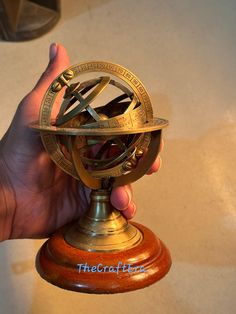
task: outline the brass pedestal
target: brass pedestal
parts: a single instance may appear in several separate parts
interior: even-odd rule
[[[43,278],[53,284],[62,288],[77,291],[89,293],[113,293],[124,292],[139,289],[147,286],[161,279],[168,271],[171,265],[171,260],[170,255],[164,244],[156,237],[152,231],[140,224],[134,223],[128,223],[124,217],[109,204],[109,193],[105,190],[92,191],[90,208],[85,215],[76,223],[69,224],[58,231],[42,246],[37,256],[36,266],[38,271]]]

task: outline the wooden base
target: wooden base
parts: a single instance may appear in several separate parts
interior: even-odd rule
[[[64,234],[68,226],[64,227],[58,231],[48,240],[43,245],[38,253],[36,261],[36,266],[39,273],[44,279],[53,284],[62,288],[75,291],[98,294],[104,293],[104,294],[125,292],[143,288],[150,285],[159,280],[169,271],[171,264],[171,257],[166,247],[155,235],[151,230],[140,224],[136,223],[132,223],[143,233],[143,241],[138,245],[132,248],[116,252],[90,252],[76,248],[68,244],[64,239]]]

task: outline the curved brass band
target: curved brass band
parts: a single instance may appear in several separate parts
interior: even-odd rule
[[[109,73],[118,77],[129,85],[136,95],[143,107],[146,114],[147,121],[152,120],[153,112],[150,99],[148,94],[145,88],[137,76],[135,76],[132,72],[120,65],[109,62],[99,61],[90,61],[73,66],[68,70],[72,70],[75,76],[76,76],[82,73],[97,72],[102,72]]]
[[[88,158],[83,156],[82,154],[88,150],[90,146],[93,147],[93,145],[85,145],[81,148],[79,149],[79,153],[83,162],[87,165],[91,165],[96,164],[96,168],[99,168],[96,170],[104,170],[101,168],[105,167],[105,169],[107,169],[115,164],[116,164],[124,159],[125,157],[134,155],[133,154],[133,153],[140,143],[144,135],[145,134],[135,134],[135,135],[128,147],[124,148],[123,152],[119,153],[118,157],[114,156],[107,158],[97,158],[97,155],[102,157],[102,154],[100,153],[103,149],[104,145],[109,147],[110,144],[112,140],[109,140],[110,143],[106,142],[105,144],[101,146],[101,148],[98,152],[94,158]],[[112,142],[115,142],[116,137],[114,137]],[[106,171],[110,171],[110,169]]]
[[[114,157],[110,162],[105,160],[106,161],[100,161],[100,163],[106,167],[105,169],[99,168],[101,169],[90,171],[92,177],[101,178],[117,177],[123,175],[129,171],[124,167],[124,163],[125,163],[127,158],[130,159],[135,158],[135,154],[137,150],[141,149],[143,152],[147,148],[150,141],[150,136],[149,134],[145,134],[146,140],[143,140],[143,136],[141,136],[122,153],[117,157]],[[83,165],[85,161],[86,165],[88,165],[88,164],[84,158],[79,157],[82,159]],[[81,182],[84,179],[80,176]],[[79,169],[77,169],[78,175],[79,173]],[[144,147],[144,143],[146,144]]]
[[[143,176],[150,168],[152,164],[155,160],[158,154],[160,146],[161,136],[161,130],[157,131],[153,132],[149,135],[151,136],[150,143],[148,137],[146,137],[146,146],[145,141],[137,148],[145,149],[148,144],[148,153],[143,158],[141,167],[134,168],[130,173],[126,174],[124,170],[122,172],[122,166],[118,165],[114,167],[109,169],[109,171],[94,171],[91,173],[87,170],[85,168],[81,158],[76,152],[76,138],[74,137],[71,138],[71,153],[75,168],[77,173],[81,180],[84,184],[92,189],[102,189],[102,178],[112,178],[112,186],[114,187],[134,182]]]
[[[69,137],[69,141],[71,149],[71,154],[73,162],[77,175],[84,184],[88,187],[94,190],[100,189],[102,188],[102,184],[101,179],[94,177],[86,170],[83,164],[82,160],[79,155],[76,151],[77,150],[75,146],[76,146],[76,137]]]
[[[106,120],[100,120],[96,122],[92,123],[88,123],[84,125],[81,125],[81,128],[124,128],[122,127],[131,128],[137,128],[143,126],[146,122],[146,117],[141,105],[131,111],[129,110],[131,110],[130,106],[132,106],[136,104],[137,103],[136,98],[134,98],[131,103],[129,107],[127,108],[128,112],[119,115],[114,117],[115,118],[110,118]]]
[[[68,121],[72,118],[77,114],[78,114],[87,107],[88,107],[91,102],[100,94],[109,83],[110,79],[109,77],[102,77],[100,81],[100,84],[96,86],[94,90],[84,99],[78,92],[74,91],[73,94],[80,102],[80,104],[73,109],[67,113],[57,118],[57,125],[63,124],[64,123]],[[90,113],[97,121],[99,118],[94,110],[91,110]]]
[[[146,174],[155,160],[158,154],[160,148],[161,136],[161,130],[151,132],[151,136],[150,143],[148,147],[148,154],[147,154],[143,157],[142,164],[138,167],[134,168],[131,172],[115,178],[113,183],[113,187],[119,186],[131,183],[136,181],[140,178],[145,174]]]
[[[97,136],[108,136],[117,135],[132,134],[150,132],[162,129],[168,126],[168,121],[164,119],[158,118],[153,118],[153,122],[147,123],[144,126],[135,128],[124,128],[120,127],[114,128],[94,128],[89,129],[80,127],[81,128],[66,128],[60,127],[60,128],[52,126],[41,126],[37,124],[33,124],[32,123],[31,128],[38,130],[45,133],[58,134],[74,135]]]
[[[96,121],[102,121],[98,113],[103,107],[104,110],[113,109],[112,106],[121,100],[126,98],[130,98],[131,100],[124,112],[124,114],[128,113],[134,109],[138,102],[137,97],[124,86],[120,83],[113,80],[109,80],[109,83],[105,82],[108,77],[102,77],[97,79],[93,79],[82,83],[72,84],[72,90],[70,85],[65,92],[64,99],[60,108],[60,110],[55,122],[55,125],[58,126],[64,125],[66,122],[73,118],[80,113],[83,109],[87,109],[87,110]],[[94,109],[89,106],[89,103],[97,97],[108,84],[108,83],[122,90],[125,94],[119,96],[107,104],[101,107]],[[78,99],[81,103],[75,108],[66,114],[65,113]],[[93,92],[89,96],[84,99],[82,95],[86,93],[95,86],[97,85]],[[91,128],[92,127],[96,127],[96,124],[92,124]],[[86,125],[91,125],[90,123]]]

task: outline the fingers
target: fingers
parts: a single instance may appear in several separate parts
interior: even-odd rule
[[[113,206],[119,210],[124,210],[127,208],[130,203],[132,199],[132,195],[131,186],[129,185],[125,185],[123,186],[117,187],[112,190],[111,197],[111,202]]]
[[[111,195],[111,202],[114,207],[122,212],[127,219],[129,219],[133,218],[134,215],[136,210],[136,207],[132,199],[132,190],[131,185],[124,185],[126,186],[121,186],[113,189]]]
[[[134,216],[136,212],[136,206],[134,202],[131,202],[128,207],[124,210],[122,212],[124,216],[128,219],[132,219]]]
[[[158,156],[153,164],[146,174],[149,175],[150,175],[158,171],[161,167],[162,161],[160,156]]]
[[[50,60],[48,65],[46,69],[33,89],[23,100],[20,105],[17,114],[18,114],[17,118],[21,121],[21,125],[28,126],[32,122],[38,120],[39,111],[43,97],[52,81],[64,70],[69,67],[69,58],[66,49],[62,45],[53,43],[50,47],[49,52],[49,56]]]
[[[34,121],[38,120],[38,117],[41,104],[43,98],[45,93],[49,86],[56,77],[64,70],[69,67],[69,58],[66,49],[62,45],[56,44],[51,44],[49,52],[50,60],[48,65],[45,71],[40,78],[33,89],[23,100],[19,106],[18,110],[16,114],[16,117],[19,121],[21,125],[27,126]]]
[[[160,169],[162,164],[162,160],[160,156],[158,155],[152,166],[150,168],[147,173],[147,175],[150,175],[156,172]],[[162,138],[161,141],[160,146],[159,153],[161,153],[164,147],[164,142]]]
[[[136,212],[136,206],[132,198],[133,194],[131,185],[124,185],[126,186],[121,186],[113,189],[111,195],[111,202],[114,207],[119,210],[123,212],[121,213],[128,219],[129,219],[133,218]],[[158,171],[160,169],[162,161],[160,156],[158,156],[153,164],[147,173],[149,175],[153,173]],[[161,141],[159,153],[163,150],[164,145],[164,141],[162,139]]]
[[[22,150],[27,148],[31,152],[33,146],[35,150],[36,145],[39,145],[39,133],[32,131],[29,127],[30,123],[38,120],[41,103],[44,95],[49,86],[56,77],[64,70],[69,67],[69,58],[66,49],[61,45],[57,44],[53,44],[50,46],[49,55],[50,60],[46,69],[32,91],[23,99],[18,108],[11,125],[9,129],[9,140],[13,146],[13,142]]]

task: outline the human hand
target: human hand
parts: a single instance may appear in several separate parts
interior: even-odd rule
[[[80,217],[87,207],[88,203],[87,199],[88,189],[58,168],[51,160],[44,148],[39,134],[29,128],[29,124],[38,119],[38,115],[42,99],[48,87],[55,78],[64,70],[70,66],[69,60],[66,49],[62,45],[56,44],[52,44],[49,53],[50,61],[47,68],[32,91],[22,100],[17,109],[16,113],[10,126],[0,143],[0,189],[3,201],[0,208],[0,228],[2,225],[2,236],[0,233],[0,240],[15,238],[38,238],[47,236],[63,225]],[[135,213],[136,207],[132,197],[132,192],[130,184],[122,187],[113,188],[111,195],[111,204],[120,211],[129,219],[133,217]],[[148,173],[156,172],[160,166],[160,157],[157,158]]]

